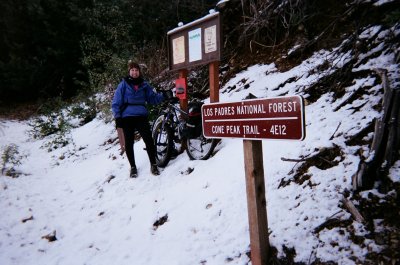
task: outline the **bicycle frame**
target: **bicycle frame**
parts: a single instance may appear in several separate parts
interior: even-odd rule
[[[183,139],[182,134],[181,136],[183,130],[186,125],[182,121],[178,115],[178,113],[185,115],[183,119],[185,122],[188,116],[188,113],[174,105],[168,102],[167,109],[163,111],[164,113],[163,117],[164,117],[162,125],[162,129],[167,123],[171,123],[170,127],[174,132],[178,134],[178,140],[182,140]],[[154,124],[156,124],[158,120],[156,120]]]
[[[161,167],[165,167],[173,156],[180,153],[185,149],[191,160],[204,160],[209,158],[212,154],[217,142],[215,139],[206,139],[202,134],[195,137],[192,136],[188,137],[188,123],[189,113],[181,109],[170,102],[168,102],[166,108],[160,112],[158,117],[153,124],[152,129],[152,133],[155,143],[157,154],[157,164]],[[177,149],[176,147],[176,143],[180,144],[181,148]]]

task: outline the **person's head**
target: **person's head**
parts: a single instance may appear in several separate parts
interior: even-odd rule
[[[137,78],[141,77],[141,73],[140,66],[139,64],[130,60],[128,63],[128,67],[129,75],[133,78]]]

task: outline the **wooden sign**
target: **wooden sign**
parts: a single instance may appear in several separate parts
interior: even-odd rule
[[[204,136],[210,138],[231,138],[254,139],[272,139],[303,140],[305,137],[304,109],[303,99],[299,96],[291,96],[287,97],[282,97],[262,99],[248,100],[238,102],[224,103],[216,103],[204,104],[202,107],[202,123]]]
[[[208,63],[220,60],[220,42],[221,44],[220,19],[219,12],[216,12],[194,21],[186,25],[173,29],[167,33],[168,45],[168,49],[169,69],[172,70],[187,69],[191,67]]]

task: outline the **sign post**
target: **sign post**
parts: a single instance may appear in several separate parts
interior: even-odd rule
[[[179,70],[179,78],[186,86],[187,82],[188,69],[195,66],[209,64],[209,73],[210,95],[211,102],[219,102],[219,63],[221,52],[221,42],[220,19],[219,11],[187,24],[167,32],[168,46],[168,52],[169,70]],[[182,110],[187,111],[188,107],[187,89],[184,95],[177,95],[180,99],[180,106]],[[185,143],[182,143],[182,148],[185,148]],[[181,88],[177,83],[176,88]]]
[[[202,18],[185,25],[169,31],[167,35],[168,41],[169,70],[179,70],[180,77],[185,76],[182,72],[186,74],[188,68],[200,65],[209,64],[209,72],[210,98],[211,102],[219,102],[219,63],[221,51],[221,42],[220,19],[219,13],[215,12]],[[187,99],[181,100],[181,106],[187,107]]]
[[[247,199],[249,227],[251,254],[251,260],[253,265],[266,265],[268,256],[269,249],[268,228],[265,192],[262,147],[262,140],[243,140],[245,172]]]
[[[219,62],[217,61],[213,62],[212,61],[209,65],[209,75],[210,93],[210,102],[219,102]]]
[[[243,142],[246,186],[248,213],[251,254],[251,260],[253,265],[266,265],[268,260],[269,245],[268,230],[263,160],[262,143],[261,139],[302,140],[305,138],[304,108],[303,100],[300,96],[293,96],[264,99],[246,100],[246,101],[226,103],[216,103],[204,104],[202,107],[202,117],[203,133],[205,137],[212,138],[243,138]]]

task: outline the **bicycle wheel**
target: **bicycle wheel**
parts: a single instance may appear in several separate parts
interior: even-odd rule
[[[205,160],[209,158],[212,154],[217,143],[217,139],[208,139],[206,138],[202,135],[198,136],[200,137],[189,139],[188,137],[187,142],[187,146],[186,151],[191,160]]]
[[[166,124],[165,123],[163,127],[163,119],[157,119],[157,123],[154,124],[153,131],[152,133],[155,145],[156,151],[156,161],[158,166],[161,167],[165,167],[169,162],[171,158],[174,147],[173,140],[173,132],[171,128]]]

